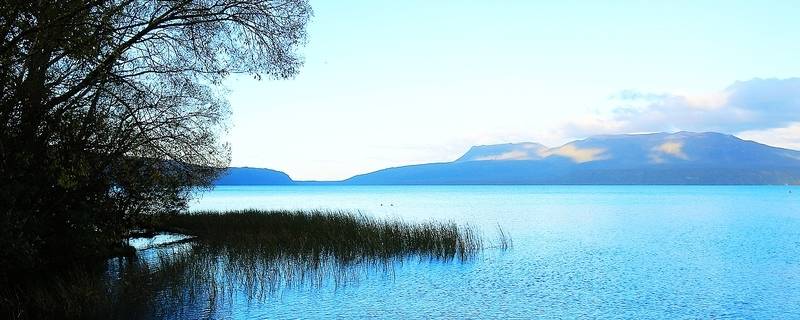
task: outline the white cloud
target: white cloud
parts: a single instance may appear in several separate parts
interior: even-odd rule
[[[651,161],[655,163],[664,163],[664,156],[669,156],[680,159],[685,160],[689,160],[688,156],[684,153],[683,148],[683,142],[677,141],[670,141],[662,144],[656,147],[654,147],[650,155]]]
[[[488,156],[484,157],[479,157],[474,160],[527,160],[532,159],[528,153],[520,150],[514,150],[497,155]],[[526,148],[528,147],[523,147]]]
[[[566,137],[582,137],[598,134],[629,133],[685,130],[690,131],[714,131],[726,133],[748,132],[754,135],[762,131],[787,127],[794,122],[800,122],[800,77],[786,79],[757,79],[736,82],[722,91],[702,94],[686,94],[676,93],[658,94],[644,93],[628,90],[614,96],[619,105],[607,113],[573,120],[561,126],[560,133]],[[788,132],[784,130],[775,133]]]
[[[785,127],[768,129],[762,130],[755,130],[745,131],[738,134],[740,138],[756,141],[770,145],[782,147],[796,150],[800,150],[800,122],[795,122]]]
[[[544,157],[554,155],[566,157],[577,163],[581,163],[611,158],[606,153],[605,155],[606,149],[600,148],[579,148],[572,144],[568,144],[561,147],[546,150],[541,152],[541,156]]]

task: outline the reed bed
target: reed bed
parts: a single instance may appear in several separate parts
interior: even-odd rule
[[[346,285],[378,269],[384,274],[391,273],[395,264],[411,259],[438,261],[467,261],[477,256],[485,246],[478,229],[449,222],[408,223],[395,220],[381,220],[360,214],[337,211],[279,211],[241,210],[224,212],[209,211],[163,217],[159,228],[164,231],[178,232],[197,237],[192,254],[188,258],[192,270],[204,270],[215,274],[204,278],[215,279],[214,287],[204,291],[223,300],[243,291],[247,298],[261,299],[270,296],[283,288],[305,286],[317,287],[329,282],[336,286]]]
[[[239,210],[222,212],[209,211],[159,217],[149,227],[155,231],[169,231],[194,236],[193,241],[144,250],[132,258],[111,259],[105,267],[91,272],[79,268],[61,275],[43,277],[42,283],[4,292],[0,297],[10,308],[6,318],[193,318],[195,310],[213,310],[221,305],[242,299],[263,300],[288,287],[333,285],[338,286],[356,281],[379,268],[382,274],[391,274],[396,263],[412,259],[435,261],[468,261],[489,247],[505,250],[511,246],[511,239],[498,225],[499,239],[486,247],[477,228],[446,222],[409,223],[393,220],[380,220],[364,215],[344,212]]]
[[[331,255],[342,261],[354,261],[365,257],[381,259],[403,256],[416,256],[445,261],[454,259],[467,260],[473,257],[483,249],[483,242],[477,230],[469,226],[460,226],[451,222],[408,223],[390,220],[379,220],[368,216],[338,211],[279,211],[239,210],[226,212],[210,211],[164,217],[161,224],[162,229],[180,232],[199,237],[200,241],[210,246],[222,246],[229,250],[262,251],[266,254],[310,255]]]

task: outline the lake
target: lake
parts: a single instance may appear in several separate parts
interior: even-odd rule
[[[478,318],[795,318],[800,317],[800,188],[785,186],[225,186],[206,193],[191,204],[191,210],[260,208],[265,209],[329,209],[357,211],[370,216],[408,221],[452,221],[478,227],[489,242],[496,236],[498,225],[511,235],[514,247],[509,250],[488,249],[473,260],[465,262],[408,261],[396,264],[389,270],[377,268],[363,271],[346,283],[328,281],[316,286],[298,286],[284,289],[263,299],[250,299],[239,293],[231,304],[188,310],[190,317],[234,318],[365,317],[394,318],[411,317]]]

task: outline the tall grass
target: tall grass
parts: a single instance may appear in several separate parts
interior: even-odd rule
[[[162,229],[180,232],[199,237],[202,242],[211,246],[223,246],[228,250],[253,250],[271,254],[308,255],[330,255],[341,261],[358,260],[365,257],[382,259],[403,256],[417,256],[446,261],[454,259],[465,260],[472,258],[483,248],[483,242],[475,228],[449,223],[433,222],[412,224],[398,221],[380,220],[365,215],[342,212],[304,211],[276,211],[240,210],[227,212],[209,211],[163,217],[161,225]]]
[[[411,259],[442,261],[467,261],[477,256],[485,247],[478,229],[449,222],[407,223],[342,212],[241,210],[224,212],[210,211],[160,217],[150,228],[196,236],[195,240],[172,247],[157,247],[140,252],[136,258],[118,258],[110,261],[104,271],[71,270],[60,276],[46,276],[40,283],[0,294],[11,307],[9,317],[86,318],[195,318],[195,310],[212,310],[240,298],[262,300],[287,287],[306,286],[320,286],[330,282],[337,286],[354,281],[379,267],[389,272],[395,263]],[[500,228],[497,249],[510,248],[510,238]]]
[[[497,227],[497,248],[501,249],[502,250],[507,250],[513,247],[513,241],[509,234],[498,224]]]
[[[411,259],[442,261],[469,261],[485,248],[478,229],[449,222],[406,223],[399,221],[376,219],[368,216],[338,211],[275,211],[241,210],[224,212],[210,211],[164,217],[159,228],[165,231],[179,232],[198,237],[188,265],[202,264],[201,269],[213,272],[214,287],[205,291],[213,293],[219,299],[230,298],[238,292],[244,292],[246,297],[258,299],[267,297],[284,288],[308,285],[316,287],[331,281],[336,286],[345,285],[376,269],[389,272],[395,263]]]

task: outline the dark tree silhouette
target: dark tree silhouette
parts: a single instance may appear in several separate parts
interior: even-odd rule
[[[191,189],[208,185],[229,160],[228,146],[220,139],[228,112],[222,81],[230,74],[246,73],[257,77],[288,78],[296,74],[302,62],[295,51],[305,38],[305,27],[311,12],[306,0],[20,0],[0,2],[0,118],[0,257],[0,285],[22,271],[57,266],[69,260],[102,255],[109,246],[118,242],[129,228],[154,213],[176,212],[184,208]]]

